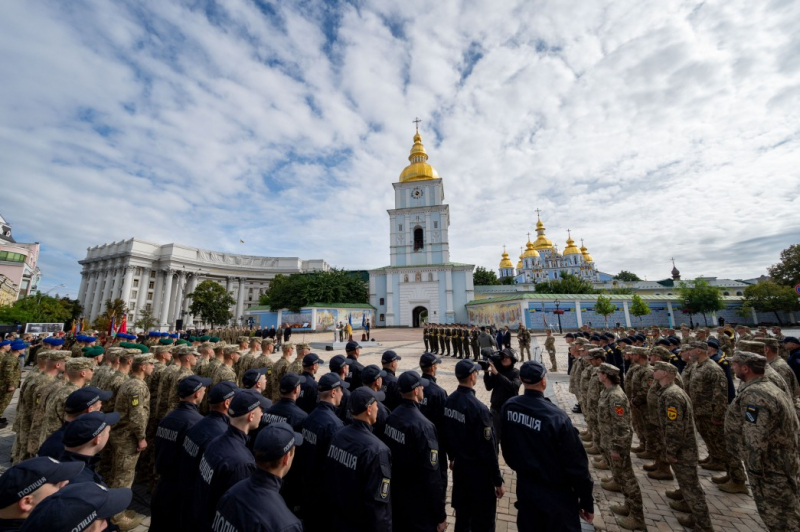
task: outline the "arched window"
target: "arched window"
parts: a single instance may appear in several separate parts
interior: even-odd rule
[[[414,251],[418,251],[423,249],[424,245],[423,230],[419,227],[414,228]]]
[[[736,294],[737,296],[741,296],[744,294],[740,291],[737,291]]]
[[[726,291],[724,292],[723,293],[724,296],[729,296],[730,294],[730,293]]]

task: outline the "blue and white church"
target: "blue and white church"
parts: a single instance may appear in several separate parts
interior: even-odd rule
[[[409,165],[400,173],[399,181],[393,183],[395,194],[395,209],[389,209],[390,265],[369,271],[370,302],[376,309],[376,326],[418,326],[422,323],[468,323],[468,317],[465,305],[474,299],[473,271],[475,265],[450,262],[448,232],[450,223],[449,206],[444,203],[444,185],[436,170],[427,162],[428,157],[417,129],[409,157]]]

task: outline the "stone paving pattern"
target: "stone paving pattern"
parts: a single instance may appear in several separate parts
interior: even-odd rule
[[[699,469],[701,485],[705,491],[714,527],[718,531],[757,532],[765,530],[752,497],[740,494],[729,494],[719,491],[711,481],[711,472]],[[634,469],[641,488],[648,532],[686,531],[677,521],[676,512],[668,506],[665,490],[677,488],[677,481],[661,481],[650,479],[642,469],[644,462],[632,455]],[[364,365],[373,364],[380,365],[380,356],[386,349],[393,349],[402,357],[397,374],[410,369],[419,370],[417,362],[424,349],[421,329],[379,329],[372,334],[381,346],[365,348],[359,359]],[[586,426],[582,415],[570,412],[576,400],[568,391],[566,342],[558,335],[556,343],[559,372],[549,374],[549,393],[552,400],[568,413],[576,427],[582,429]],[[610,472],[596,470],[589,465],[595,484],[595,517],[593,526],[582,522],[582,530],[587,531],[595,530],[615,532],[623,530],[616,524],[609,505],[624,502],[621,494],[609,492],[600,487],[600,478],[606,477]],[[516,532],[516,474],[505,465],[501,455],[500,460],[506,491],[504,497],[497,502],[497,532]],[[11,430],[16,404],[16,396],[5,413],[10,423],[7,428],[0,430],[0,472],[10,467],[9,457],[14,435]],[[453,372],[458,359],[445,356],[439,369],[437,382],[450,393],[458,386]],[[149,516],[149,496],[144,485],[135,485],[134,490],[134,509]],[[330,340],[330,333],[297,333],[291,339],[296,342],[325,342]],[[480,383],[476,389],[477,397],[488,405],[490,394]],[[344,350],[328,351],[316,351],[326,361],[336,354],[344,354]],[[455,519],[453,509],[448,505],[448,530],[453,530]],[[535,335],[532,344],[532,351],[537,358],[536,340],[543,344],[544,335]],[[148,517],[133,532],[144,532],[148,530],[149,521]],[[705,456],[705,447],[699,438],[701,456]],[[452,485],[452,477],[448,485],[448,504]],[[321,366],[319,375],[326,373],[326,366]],[[517,345],[515,338],[512,347]],[[634,435],[634,444],[638,443]]]

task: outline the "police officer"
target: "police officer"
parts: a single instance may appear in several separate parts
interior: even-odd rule
[[[587,456],[577,432],[566,414],[543,395],[547,385],[546,370],[543,364],[536,361],[529,361],[522,364],[519,376],[524,387],[524,395],[509,399],[502,408],[502,448],[505,461],[517,474],[517,524],[519,530],[581,531],[579,517],[591,524],[594,512],[592,492],[593,483],[589,473]]]
[[[93,483],[106,487],[105,479],[96,471],[99,455],[105,448],[109,438],[111,427],[119,421],[120,417],[116,412],[105,414],[99,411],[84,414],[69,424],[64,431],[63,440],[64,449],[57,459],[62,462],[79,462],[85,465],[81,473],[72,480],[73,484],[82,482]],[[138,525],[139,519],[133,521],[134,526]]]
[[[361,374],[361,379],[364,387],[368,387],[374,391],[383,391],[382,383],[387,374],[376,365],[370,365],[365,367]],[[373,425],[373,430],[376,435],[382,434],[387,419],[390,413],[389,409],[385,406],[382,400],[378,406],[378,413],[376,421]]]
[[[392,531],[391,486],[391,451],[372,431],[378,412],[378,405],[385,397],[385,393],[361,387],[351,392],[349,406],[353,422],[341,430],[332,438],[325,461],[326,485],[334,487],[330,492],[328,513],[329,519],[328,529],[332,532],[345,532]]]
[[[261,431],[256,439],[254,450],[256,469],[249,478],[239,483],[225,493],[218,504],[212,526],[214,532],[227,532],[233,530],[257,530],[265,532],[303,532],[303,527],[300,521],[288,508],[279,492],[282,480],[291,469],[297,446],[303,445],[303,436],[295,431],[287,423],[275,423]]]
[[[501,423],[500,412],[503,405],[510,398],[518,395],[520,386],[519,372],[514,366],[517,360],[516,353],[510,348],[504,348],[500,354],[500,361],[499,368],[491,358],[488,367],[484,374],[484,384],[487,391],[491,391],[490,408],[496,440],[499,444]]]
[[[433,423],[440,438],[442,437],[444,424],[444,406],[447,399],[447,394],[445,390],[436,383],[436,375],[439,364],[441,364],[441,359],[430,353],[423,353],[420,359],[419,364],[424,378],[428,380],[430,384],[425,389],[424,396],[419,403],[420,410],[425,417]],[[439,455],[440,469],[444,490],[446,491],[448,480],[448,475],[447,471],[448,461],[442,445],[440,445]]]
[[[382,354],[381,360],[384,373],[382,390],[386,396],[384,404],[390,411],[394,409],[400,401],[400,395],[397,389],[397,380],[396,371],[402,357],[392,350],[388,350]]]
[[[215,386],[207,393],[209,409],[209,413],[202,419],[192,426],[185,434],[179,458],[179,470],[181,482],[181,502],[177,510],[180,514],[181,530],[194,530],[198,528],[193,513],[194,488],[200,462],[206,447],[210,441],[226,432],[229,426],[228,409],[235,394],[238,389],[232,381],[223,381]]]
[[[92,386],[86,386],[72,392],[67,398],[64,405],[65,418],[61,428],[58,429],[45,440],[39,450],[38,456],[48,456],[57,460],[64,449],[63,437],[66,428],[70,423],[83,414],[99,410],[103,403],[112,400],[112,392],[104,391]]]
[[[194,375],[183,378],[178,384],[179,405],[161,420],[157,428],[155,442],[155,467],[159,477],[151,499],[151,520],[150,529],[154,532],[161,530],[168,531],[180,529],[180,512],[175,510],[181,505],[180,455],[185,435],[191,427],[203,418],[197,408],[205,395],[206,389],[212,382],[210,378],[204,378]]]
[[[800,340],[796,337],[790,336],[786,336],[782,339],[781,343],[788,354],[787,362],[794,372],[797,379],[800,381]]]
[[[349,367],[353,360],[340,355],[336,355],[330,359],[329,364],[330,372],[340,377],[341,379],[346,381],[346,378],[349,372]],[[350,412],[348,408],[348,404],[350,393],[350,389],[343,387],[342,390],[342,398],[338,407],[337,408],[337,416],[346,424],[350,424]],[[348,387],[351,385],[348,381]]]
[[[345,349],[346,353],[346,357],[349,361],[349,374],[347,375],[345,380],[350,384],[350,388],[354,390],[362,385],[361,372],[365,367],[357,361],[360,354],[361,346],[356,342],[351,340],[347,343]]]
[[[210,531],[217,505],[222,495],[236,483],[251,476],[255,469],[255,461],[246,444],[249,432],[257,427],[261,419],[263,411],[268,407],[268,400],[255,390],[241,390],[235,394],[229,408],[230,425],[226,431],[208,444],[200,462],[193,495],[193,509],[197,522],[197,530]]]
[[[320,365],[325,363],[316,353],[310,353],[304,356],[302,363],[303,368],[302,375],[306,380],[301,385],[300,393],[296,402],[297,406],[307,413],[310,413],[316,406],[318,398],[318,386],[315,377]]]
[[[444,440],[453,476],[452,505],[456,513],[455,531],[490,532],[495,531],[496,501],[504,495],[503,480],[499,469],[496,443],[490,411],[475,395],[474,388],[478,380],[479,365],[466,359],[456,363],[455,374],[460,386],[448,397],[445,406]]]
[[[415,371],[405,371],[398,379],[398,391],[402,399],[387,419],[383,434],[379,436],[392,452],[392,479],[394,483],[394,495],[392,500],[393,529],[399,531],[440,532],[446,528],[445,491],[440,472],[440,454],[436,427],[419,411],[419,404],[430,381],[420,377]]]

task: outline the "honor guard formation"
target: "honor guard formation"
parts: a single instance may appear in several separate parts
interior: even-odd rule
[[[578,432],[565,412],[546,397],[549,372],[558,371],[554,336],[548,331],[544,342],[551,368],[530,357],[531,333],[520,325],[517,333],[520,361],[508,328],[428,324],[423,329],[424,352],[413,362],[420,370],[398,371],[402,357],[392,350],[381,352],[380,365],[360,363],[361,347],[355,340],[326,362],[305,343],[293,344],[285,331],[212,330],[198,335],[155,332],[139,335],[15,338],[0,342],[0,397],[5,410],[21,381],[21,365],[32,364],[18,391],[11,467],[0,478],[0,530],[47,531],[132,530],[146,517],[131,509],[133,482],[145,484],[150,495],[150,531],[444,531],[448,526],[448,481],[457,532],[492,532],[496,529],[498,501],[505,496],[502,461],[516,473],[516,518],[519,531],[577,531],[595,516],[591,468],[608,472],[600,488],[622,494],[624,502],[610,507],[620,528],[645,531],[647,515],[631,454],[648,461],[643,470],[655,481],[677,480],[678,489],[663,490],[681,525],[693,531],[714,531],[706,500],[716,495],[701,488],[697,467],[720,473],[712,478],[716,490],[752,496],[764,526],[772,532],[800,531],[798,436],[800,341],[775,328],[752,333],[747,327],[710,329],[583,330],[567,334],[569,390],[578,399],[573,412],[584,417],[586,429]],[[455,357],[456,388],[447,391],[436,382],[443,356]],[[475,392],[480,385],[491,395],[486,405]]]

